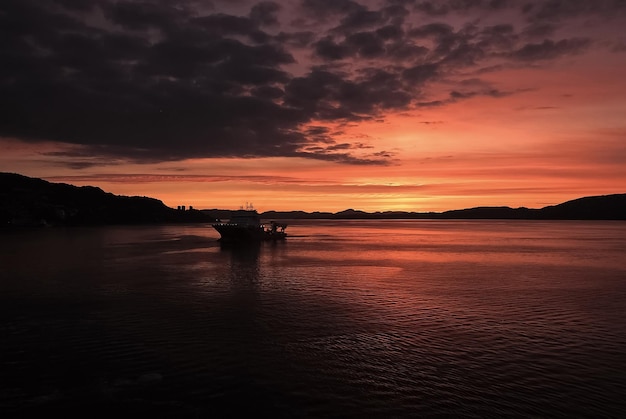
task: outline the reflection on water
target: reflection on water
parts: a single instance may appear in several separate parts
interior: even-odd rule
[[[0,410],[15,414],[80,413],[97,406],[89,413],[109,417],[120,412],[182,417],[272,414],[287,417],[368,416],[410,416],[619,417],[626,407],[622,394],[626,393],[626,297],[626,224],[617,222],[572,222],[395,220],[391,221],[292,221],[287,241],[246,246],[222,246],[209,226],[188,226],[52,229],[5,234],[0,241],[0,324],[3,379],[0,384]]]

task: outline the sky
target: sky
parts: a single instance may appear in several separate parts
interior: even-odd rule
[[[626,28],[626,0],[294,0],[278,1],[218,0],[1,0],[0,15],[0,170],[75,185],[92,185],[116,194],[155,197],[170,206],[234,209],[251,202],[258,210],[339,211],[350,208],[365,210],[441,211],[479,206],[542,207],[585,196],[626,192]]]

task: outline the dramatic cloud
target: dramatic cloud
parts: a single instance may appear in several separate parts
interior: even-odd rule
[[[269,1],[264,1],[257,4],[252,7],[250,13],[250,17],[253,21],[257,22],[261,25],[266,25],[271,26],[279,24],[276,15],[281,6],[277,3]]]
[[[511,56],[516,59],[528,61],[534,61],[558,58],[563,55],[575,54],[580,52],[589,45],[589,40],[575,38],[573,39],[566,39],[555,42],[550,40],[546,40],[539,44],[528,44],[517,50],[512,52]]]
[[[0,10],[0,135],[28,142],[51,141],[81,146],[82,160],[73,161],[74,168],[98,164],[86,157],[124,158],[140,162],[174,161],[194,157],[301,157],[355,164],[388,164],[394,157],[379,144],[351,144],[318,125],[380,119],[389,111],[404,111],[443,105],[482,96],[497,98],[513,94],[485,84],[479,88],[458,88],[462,72],[495,72],[509,64],[532,66],[587,51],[595,40],[585,37],[555,36],[564,26],[563,20],[582,16],[620,14],[626,11],[623,1],[528,1],[523,4],[507,0],[391,1],[324,0],[237,2],[98,0],[2,0]],[[478,20],[477,15],[517,16],[516,20],[492,24]],[[442,19],[453,14],[458,17],[450,22]]]

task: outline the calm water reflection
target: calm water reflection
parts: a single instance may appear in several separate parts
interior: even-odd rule
[[[0,324],[3,380],[0,384],[0,410],[15,414],[47,414],[56,412],[105,417],[123,412],[170,417],[190,417],[269,414],[286,417],[371,416],[556,417],[620,417],[626,409],[626,361],[623,354],[626,349],[626,224],[618,222],[436,221],[291,221],[288,241],[241,247],[221,247],[211,226],[127,227],[28,231],[0,236]]]

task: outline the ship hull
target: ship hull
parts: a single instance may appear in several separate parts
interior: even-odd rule
[[[282,240],[286,238],[286,233],[278,231],[268,231],[259,226],[250,226],[225,223],[221,223],[219,224],[213,224],[213,228],[219,232],[221,237],[220,240],[224,242],[254,242],[263,241]]]

